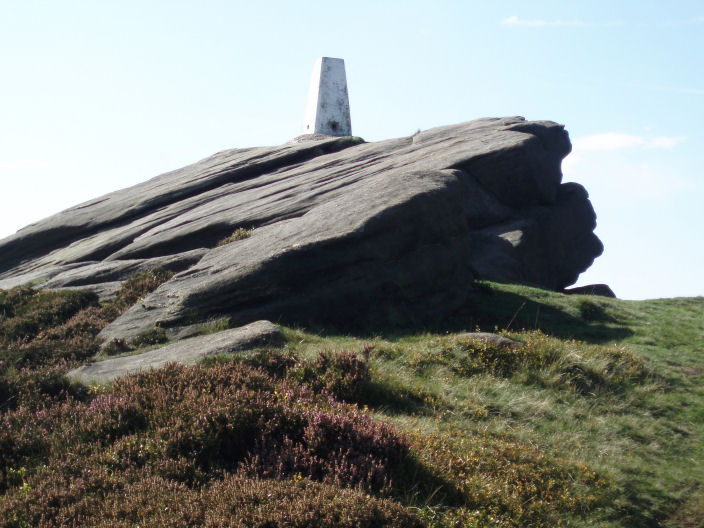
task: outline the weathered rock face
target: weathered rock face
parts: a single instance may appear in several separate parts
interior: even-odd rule
[[[464,304],[474,278],[527,282],[556,290],[572,284],[603,250],[593,231],[596,218],[585,190],[576,183],[561,184],[560,162],[572,147],[562,126],[551,122],[528,122],[518,117],[480,120],[432,129],[413,136],[365,144],[352,138],[312,138],[274,147],[224,151],[192,165],[86,203],[29,226],[0,242],[0,289],[31,280],[47,279],[43,287],[95,286],[122,280],[138,269],[159,266],[181,271],[103,331],[103,337],[128,339],[156,326],[177,327],[215,316],[228,315],[234,325],[261,319],[303,323],[358,323],[367,320],[399,322],[442,317]],[[218,247],[214,244],[240,227],[253,229],[251,237]]]
[[[191,363],[208,356],[233,353],[252,348],[263,347],[269,348],[282,346],[284,342],[284,335],[279,327],[268,321],[257,321],[246,326],[221,331],[214,334],[188,338],[166,346],[138,354],[108,359],[84,365],[69,372],[68,377],[87,383],[108,383],[125,375],[146,370],[160,368],[171,362],[184,363]]]

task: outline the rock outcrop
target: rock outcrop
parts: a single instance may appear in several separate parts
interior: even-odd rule
[[[476,343],[482,346],[504,348],[514,350],[522,347],[524,345],[520,342],[494,333],[486,332],[470,332],[466,333],[456,334],[455,339],[461,341],[467,341]]]
[[[564,293],[568,294],[581,295],[586,295],[601,296],[611,298],[616,298],[616,295],[613,291],[608,285],[604,284],[591,284],[583,286],[565,289]]]
[[[227,316],[234,326],[261,319],[298,323],[407,322],[443,317],[464,304],[475,278],[524,282],[559,291],[573,283],[604,249],[593,231],[596,219],[585,189],[576,183],[561,183],[561,161],[572,148],[563,126],[547,121],[531,122],[515,117],[479,120],[427,130],[408,137],[371,143],[348,137],[298,140],[276,147],[227,150],[189,166],[80,205],[25,228],[0,242],[0,289],[29,281],[44,281],[39,287],[92,287],[99,291],[146,267],[165,267],[180,272],[104,329],[101,337],[129,339],[156,326],[175,328],[210,318]],[[216,244],[240,227],[252,235],[216,248]]]
[[[275,325],[268,321],[257,321],[245,326],[221,331],[214,334],[188,338],[172,344],[137,354],[107,359],[82,366],[69,372],[68,377],[84,383],[107,383],[125,375],[146,370],[160,368],[170,362],[191,363],[211,355],[228,354],[248,349],[262,347],[277,347],[284,344],[283,332]]]

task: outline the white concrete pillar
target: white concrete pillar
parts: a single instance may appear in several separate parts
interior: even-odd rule
[[[302,134],[327,134],[337,136],[351,136],[351,121],[344,60],[337,58],[321,57],[316,60],[311,77]]]

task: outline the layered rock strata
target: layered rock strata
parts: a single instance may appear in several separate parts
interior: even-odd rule
[[[179,272],[102,331],[104,339],[130,339],[158,325],[171,329],[226,315],[235,326],[261,319],[294,323],[351,324],[369,321],[405,323],[443,317],[464,304],[476,278],[529,283],[558,291],[573,283],[604,249],[593,232],[596,217],[583,186],[562,182],[561,161],[572,148],[563,126],[549,121],[530,122],[514,117],[484,119],[432,129],[407,137],[365,144],[357,138],[313,137],[274,147],[227,150],[194,164],[75,207],[27,227],[0,242],[0,289],[33,280],[41,287],[100,287],[123,280],[136,270],[162,266]],[[239,228],[248,235],[216,248],[216,244]]]

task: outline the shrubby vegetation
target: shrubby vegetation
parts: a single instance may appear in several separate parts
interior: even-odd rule
[[[392,427],[335,398],[351,399],[359,382],[369,378],[365,363],[346,352],[322,354],[310,365],[281,357],[244,362],[215,360],[209,365],[188,367],[172,365],[164,369],[122,379],[108,388],[72,384],[62,375],[99,351],[95,337],[103,326],[169,276],[161,272],[150,272],[129,279],[113,302],[100,307],[94,294],[74,292],[39,292],[26,287],[0,293],[1,318],[0,437],[0,520],[3,526],[130,525],[137,523],[180,526],[248,526],[257,518],[261,525],[284,523],[305,526],[413,526],[422,524],[409,510],[382,497],[392,486],[391,473],[408,455],[408,441]],[[293,367],[290,376],[271,368],[278,362]],[[145,346],[160,341],[150,335],[143,339]]]
[[[196,366],[176,366],[122,378],[109,386],[88,387],[68,382],[64,372],[86,361],[99,350],[95,338],[102,327],[169,276],[153,271],[128,280],[115,300],[102,306],[94,295],[83,292],[37,292],[25,286],[0,294],[0,526],[433,526],[696,526],[704,513],[704,463],[692,454],[704,447],[701,351],[704,347],[704,299],[633,302],[559,295],[523,287],[484,285],[464,323],[524,330],[504,333],[524,344],[518,348],[499,347],[456,336],[453,325],[430,332],[388,332],[363,338],[284,329],[288,344],[282,351],[259,350],[229,357],[210,358]],[[160,342],[163,335],[144,335],[144,347]]]
[[[213,488],[213,481],[226,479],[230,487],[243,486],[244,479],[312,480],[340,487],[380,491],[392,485],[388,474],[408,455],[408,443],[390,426],[374,420],[353,407],[298,386],[275,380],[263,372],[231,362],[207,367],[175,366],[119,380],[109,389],[80,400],[67,395],[62,401],[36,407],[22,405],[4,414],[0,437],[1,464],[5,471],[0,485],[7,493],[0,510],[0,518],[15,518],[18,525],[34,526],[51,517],[53,525],[62,526],[96,515],[92,510],[105,497],[118,497],[127,490],[140,490],[158,500],[163,491],[150,489],[149,481],[169,485],[192,502],[186,506],[200,512],[204,496],[187,491],[207,488],[210,493],[229,493],[223,483]],[[360,496],[349,495],[349,500],[362,500]],[[134,500],[149,502],[147,496]]]

